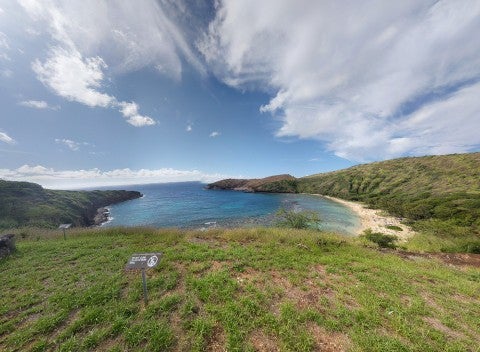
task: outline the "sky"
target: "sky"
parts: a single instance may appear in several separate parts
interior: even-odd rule
[[[287,173],[297,177],[340,169],[363,163],[400,157],[480,151],[480,0],[333,1],[309,0],[229,0],[205,1],[173,0],[100,1],[0,0],[0,179],[37,182],[48,188],[68,188],[178,181],[196,181],[209,182],[228,177],[259,177]]]

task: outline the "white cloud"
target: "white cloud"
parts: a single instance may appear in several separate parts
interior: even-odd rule
[[[262,89],[271,94],[273,98],[259,109],[263,112],[271,112],[282,122],[276,136],[290,136],[320,140],[337,155],[353,160],[370,160],[409,154],[468,151],[480,144],[480,135],[471,137],[471,133],[479,124],[480,100],[474,101],[464,89],[480,79],[480,41],[476,40],[480,29],[480,2],[474,0],[442,1],[426,1],[409,0],[398,2],[375,0],[356,2],[286,1],[220,0],[215,18],[210,24],[208,33],[196,44],[215,74],[227,84],[240,88]],[[468,112],[440,103],[449,100],[450,95],[468,100]],[[411,111],[422,111],[422,106],[432,112],[422,124],[416,123]],[[438,128],[454,125],[455,135],[450,130]]]
[[[8,135],[7,133],[3,132],[0,131],[0,141],[9,144],[15,144],[16,142],[13,138]]]
[[[161,2],[145,0],[117,2],[109,1],[86,0],[79,3],[67,0],[48,1],[32,0],[20,0],[21,4],[27,13],[36,21],[43,21],[45,26],[54,38],[59,42],[74,46],[86,57],[102,57],[115,71],[124,72],[133,71],[146,67],[159,67],[158,71],[177,80],[181,78],[182,68],[182,57],[200,72],[204,73],[205,69],[192,50],[189,43],[185,38],[182,30],[174,20],[175,16],[170,11],[173,7],[167,2]]]
[[[147,116],[143,116],[139,114],[138,109],[138,105],[134,102],[121,102],[117,105],[120,107],[120,111],[126,119],[128,123],[136,127],[148,126],[156,124],[155,120]]]
[[[216,131],[214,131],[210,133],[209,137],[214,138],[220,135],[220,132]]]
[[[98,91],[104,78],[103,69],[107,67],[103,60],[99,57],[83,58],[81,54],[75,49],[68,50],[60,47],[55,47],[51,49],[49,57],[44,64],[37,60],[33,62],[32,67],[38,78],[43,84],[53,89],[55,93],[71,101],[75,101],[93,107],[109,107],[115,100],[115,98],[107,94]]]
[[[212,182],[221,179],[231,177],[231,175],[215,174],[204,173],[198,170],[177,170],[170,168],[133,170],[128,168],[105,171],[96,168],[87,170],[56,170],[39,165],[35,166],[24,165],[16,169],[0,169],[0,178],[7,180],[35,182],[49,188],[64,189],[72,188],[138,184],[145,183],[178,182],[176,181],[191,181]]]
[[[81,145],[85,143],[76,142],[72,140],[68,139],[55,139],[55,142],[58,144],[62,144],[66,146],[71,150],[73,151],[77,151],[79,150]]]
[[[0,33],[0,49],[7,49],[7,51],[10,47],[8,43],[8,37],[5,33],[1,32]]]
[[[13,71],[12,71],[9,69],[3,69],[1,70],[0,71],[0,75],[5,78],[9,78],[13,76]]]
[[[27,101],[23,101],[18,104],[27,107],[38,109],[46,109],[57,110],[61,107],[57,106],[52,106],[47,103],[48,102],[42,101],[33,100],[29,100]]]
[[[9,56],[7,53],[10,49],[9,40],[8,36],[4,33],[2,32],[0,32],[0,59],[6,61],[11,61],[10,57]]]
[[[193,128],[192,124],[188,124],[186,128],[187,133],[188,132],[190,132],[194,129]]]

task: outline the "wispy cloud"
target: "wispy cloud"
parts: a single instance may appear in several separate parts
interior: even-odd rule
[[[188,124],[186,128],[187,133],[188,132],[190,132],[194,129],[193,128],[192,124]]]
[[[8,135],[7,133],[3,132],[0,131],[0,141],[9,144],[15,144],[16,142],[13,138]]]
[[[214,131],[210,133],[209,137],[213,138],[218,137],[221,133],[217,131]]]
[[[66,138],[56,138],[55,141],[55,143],[64,145],[74,152],[79,151],[81,146],[91,146],[91,144],[86,142],[76,142]]]
[[[470,100],[470,92],[476,91],[480,75],[480,41],[476,39],[480,29],[480,2],[471,0],[445,1],[415,1],[387,2],[374,0],[357,2],[287,1],[219,0],[215,19],[210,24],[208,32],[197,44],[215,74],[227,84],[242,89],[262,89],[272,94],[271,100],[263,105],[260,110],[274,115],[283,123],[275,135],[282,137],[289,136],[319,140],[338,156],[354,160],[371,160],[411,154],[470,151],[480,144],[480,135],[472,136],[472,131],[480,130],[480,100]],[[468,101],[468,112],[453,109],[456,100]],[[425,111],[429,113],[422,123],[415,122]],[[455,132],[448,128],[442,129],[438,126],[452,126]]]
[[[39,165],[35,166],[24,165],[16,169],[0,169],[0,178],[8,180],[36,182],[46,187],[61,189],[62,188],[95,187],[102,186],[168,182],[181,181],[191,181],[212,182],[224,178],[235,177],[231,175],[205,173],[198,170],[178,170],[170,168],[133,170],[128,168],[124,169],[116,169],[108,171],[103,171],[99,169],[79,170],[57,170]]]
[[[30,100],[26,101],[23,101],[19,103],[19,105],[31,108],[40,109],[44,109],[59,110],[60,108],[58,105],[54,106],[49,105],[46,101]]]

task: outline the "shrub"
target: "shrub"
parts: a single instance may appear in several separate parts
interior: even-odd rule
[[[396,236],[390,235],[386,235],[381,233],[373,232],[372,231],[368,229],[369,230],[365,230],[363,237],[372,242],[376,243],[379,247],[384,248],[392,248],[392,249],[396,248],[396,246],[394,242],[398,239]]]
[[[276,224],[281,227],[293,228],[297,229],[318,228],[320,221],[318,214],[312,211],[303,211],[297,212],[281,208],[276,214],[277,221]]]
[[[386,225],[388,226],[384,226],[388,229],[396,231],[402,231],[404,230],[400,227],[395,225]]]

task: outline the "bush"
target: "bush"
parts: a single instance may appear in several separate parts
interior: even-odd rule
[[[396,246],[394,242],[398,239],[396,236],[391,235],[387,235],[380,233],[375,233],[368,229],[369,230],[365,230],[363,237],[372,242],[376,243],[379,247],[384,248],[392,248],[392,249],[396,248]]]
[[[288,210],[281,208],[276,214],[277,221],[277,225],[281,227],[293,228],[297,229],[318,228],[320,221],[318,214],[312,211],[303,211],[297,212]]]

